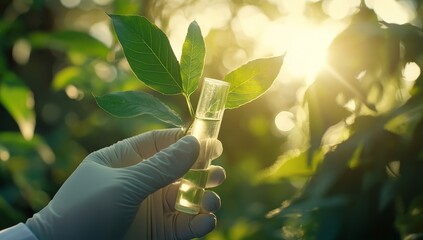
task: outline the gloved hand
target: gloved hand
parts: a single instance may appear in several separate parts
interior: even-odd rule
[[[175,211],[174,206],[179,185],[174,182],[185,174],[197,158],[199,151],[199,143],[193,136],[186,136],[180,139],[182,131],[178,129],[152,131],[124,140],[88,155],[66,181],[48,205],[33,217],[27,220],[26,224],[40,240],[92,239],[187,239],[204,236],[214,228],[216,223],[216,218],[213,212],[220,208],[220,198],[213,192],[206,190],[203,200],[202,212],[197,215],[191,215]],[[215,187],[224,181],[225,175],[223,168],[212,165],[209,169],[209,178],[207,187]],[[223,150],[219,141],[218,147],[215,156],[219,156]]]

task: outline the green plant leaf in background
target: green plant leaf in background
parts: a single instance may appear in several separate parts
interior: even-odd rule
[[[301,177],[308,177],[312,175],[323,158],[322,154],[321,152],[314,154],[314,160],[312,165],[308,164],[308,155],[307,151],[300,152],[299,150],[292,150],[278,157],[277,161],[271,166],[263,171],[257,176],[256,180],[259,182],[274,182],[281,181],[281,179],[285,179]]]
[[[39,159],[46,164],[52,164],[56,161],[56,157],[53,151],[50,147],[40,135],[34,134],[33,138],[29,140],[22,137],[22,135],[16,132],[0,132],[0,142],[3,146],[2,147],[8,151],[11,158],[15,158],[16,156],[25,155],[21,160],[31,162],[38,158]],[[23,167],[29,167],[24,165],[17,165],[18,168]],[[9,165],[9,167],[13,167],[15,165]],[[31,169],[28,169],[28,172],[31,172]],[[22,170],[21,168],[17,170]]]
[[[110,15],[119,40],[123,48],[126,57],[131,68],[137,77],[148,86],[157,91],[164,94],[182,94],[182,83],[179,64],[169,42],[168,38],[161,30],[151,23],[144,17],[135,15],[131,16],[115,15]]]
[[[82,81],[83,77],[82,79],[83,72],[82,68],[74,66],[70,66],[63,69],[58,72],[54,77],[52,85],[55,90],[63,89],[70,84],[74,84],[75,82]]]
[[[42,48],[46,47],[57,50],[61,51],[65,50],[80,53],[85,56],[97,57],[103,59],[107,59],[110,50],[107,46],[100,41],[85,32],[74,31],[68,30],[52,32],[40,32],[34,33],[29,36],[29,40],[33,48]]]
[[[124,0],[121,0],[117,1],[111,1],[112,6],[113,4],[114,13],[117,14],[138,14],[141,12],[145,11],[145,3],[142,1]]]
[[[32,94],[30,90],[17,76],[10,72],[7,72],[4,76],[0,85],[0,101],[11,115],[17,123],[22,134],[24,138],[28,140],[32,138],[34,133],[35,125],[35,115],[33,107],[34,101]]]
[[[178,114],[158,99],[151,95],[147,93],[138,91],[127,91],[123,92],[115,92],[111,93],[101,96],[95,96],[98,105],[104,110],[114,116],[119,117],[133,117],[145,114],[151,115],[156,118],[164,122],[178,127],[182,127],[182,121]]]
[[[205,45],[204,40],[202,36],[201,30],[196,21],[193,21],[190,25],[183,45],[181,59],[181,74],[183,86],[183,91],[188,97],[196,90],[203,71],[204,66],[205,50]]]
[[[232,109],[237,108],[256,99],[266,92],[278,75],[285,56],[279,56],[275,57],[258,59],[251,61],[226,75],[223,80],[231,84],[229,91],[229,93],[225,107],[228,109]]]
[[[6,164],[2,166],[2,170],[8,169],[14,177],[13,182],[18,188],[18,190],[22,192],[23,196],[33,210],[38,211],[45,207],[51,199],[44,189],[39,187],[41,185],[46,185],[48,180],[44,177],[49,174],[51,169],[45,167],[56,162],[56,157],[53,151],[43,138],[39,135],[35,134],[30,140],[26,139],[19,133],[6,131],[7,132],[0,132],[0,142],[3,146],[2,151],[6,151],[8,156],[5,160]],[[9,188],[10,191],[2,191],[2,196],[10,203],[17,203],[19,198],[11,197],[12,191],[11,187],[7,186],[7,181],[5,181],[2,190]]]

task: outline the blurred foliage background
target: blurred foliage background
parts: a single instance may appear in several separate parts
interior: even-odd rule
[[[423,233],[422,210],[423,113],[421,68],[423,64],[422,2],[417,0],[233,0],[200,1],[192,0],[1,0],[0,8],[0,229],[13,225],[27,218],[45,206],[63,182],[88,153],[127,137],[153,129],[168,127],[147,116],[128,119],[117,119],[105,113],[96,105],[93,96],[116,91],[141,90],[156,94],[144,86],[132,73],[117,41],[107,13],[144,15],[166,33],[173,47],[176,56],[180,56],[182,45],[189,23],[195,19],[199,24],[206,42],[206,63],[203,76],[221,78],[236,67],[256,58],[285,54],[285,61],[278,78],[265,96],[238,109],[226,111],[220,134],[225,153],[215,163],[227,169],[227,181],[215,190],[221,196],[223,205],[218,214],[218,228],[204,239],[417,239]],[[167,96],[163,100],[181,113],[188,114],[181,96]]]

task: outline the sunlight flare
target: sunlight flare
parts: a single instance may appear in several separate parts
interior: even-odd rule
[[[275,118],[275,124],[278,129],[279,130],[283,132],[288,132],[292,130],[295,126],[294,116],[291,112],[285,111],[281,111],[280,114],[279,112]]]
[[[286,73],[297,79],[303,79],[309,84],[313,79],[315,75],[326,63],[326,56],[328,47],[337,34],[344,29],[346,25],[344,23],[336,22],[330,20],[317,24],[307,19],[303,16],[295,16],[287,17],[271,22],[263,27],[263,31],[258,40],[257,46],[255,50],[255,55],[261,55],[265,54],[274,55],[286,53],[283,69]]]
[[[420,75],[421,74],[421,70],[418,65],[414,62],[411,62],[406,64],[402,72],[403,77],[405,81],[412,82],[416,80]]]

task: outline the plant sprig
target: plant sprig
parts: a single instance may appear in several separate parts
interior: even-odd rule
[[[182,47],[182,52],[180,64],[177,60],[166,34],[144,17],[133,15],[110,15],[119,41],[123,49],[124,54],[132,70],[139,80],[152,89],[162,94],[169,95],[183,95],[186,101],[192,123],[195,113],[190,97],[197,89],[203,73],[206,50],[204,39],[199,26],[195,20],[189,26],[185,40]],[[283,56],[263,58],[251,61],[229,73],[223,79],[231,84],[225,108],[234,109],[254,100],[266,92],[276,78],[283,62]],[[101,96],[95,96],[98,105],[107,112],[118,117],[133,117],[145,114],[151,115],[159,120],[174,126],[183,127],[183,122],[178,114],[160,100],[142,91],[128,91],[111,93]]]

